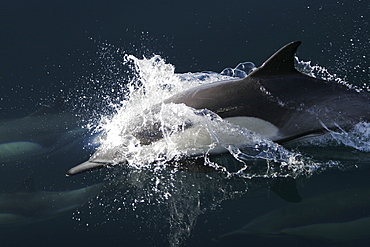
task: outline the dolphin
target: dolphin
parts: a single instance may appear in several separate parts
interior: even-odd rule
[[[23,118],[0,120],[0,163],[3,163],[16,161],[30,157],[52,152],[68,146],[86,134],[87,130],[79,127],[80,118],[71,113],[62,111],[63,98],[57,98],[52,104],[43,106],[35,112]]]
[[[370,234],[369,230],[370,224],[370,188],[355,188],[331,192],[305,199],[302,203],[294,204],[289,205],[256,218],[240,229],[220,236],[220,239],[241,236],[256,235],[272,237],[282,237],[287,236],[318,239],[334,241],[342,241],[358,239],[370,238]]]
[[[0,194],[0,226],[36,222],[56,217],[66,212],[73,210],[99,195],[107,192],[110,187],[104,182],[78,189],[69,191],[42,191],[36,190],[32,179],[26,179],[20,187],[10,193]]]
[[[370,97],[368,93],[355,90],[341,84],[316,78],[300,73],[294,66],[295,54],[301,42],[296,41],[285,45],[245,78],[237,80],[221,81],[194,87],[164,100],[163,104],[183,104],[196,110],[204,110],[209,111],[227,121],[252,131],[256,132],[269,139],[280,144],[284,144],[324,134],[332,130],[342,129],[346,130],[352,127],[357,123],[370,120]],[[69,170],[66,175],[72,175],[89,170],[128,163],[126,160],[114,160],[114,150],[110,152],[102,152],[98,150],[89,160]],[[141,144],[148,145],[163,138],[163,130],[159,124],[152,124],[141,131],[132,134],[140,139]],[[190,122],[185,128],[191,129],[192,125]]]

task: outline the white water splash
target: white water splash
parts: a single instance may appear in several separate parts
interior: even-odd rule
[[[150,166],[153,162],[161,163],[187,156],[204,156],[207,166],[212,166],[225,172],[230,176],[257,177],[284,177],[288,176],[297,177],[302,175],[309,176],[321,165],[297,153],[290,151],[279,145],[251,131],[223,120],[215,114],[205,110],[197,111],[182,104],[161,104],[164,100],[175,94],[198,85],[234,78],[216,73],[197,73],[175,74],[174,66],[166,63],[160,56],[155,56],[149,59],[139,59],[133,56],[125,56],[125,62],[133,62],[138,77],[133,79],[128,86],[128,93],[114,116],[102,122],[101,128],[106,134],[99,150],[115,150],[116,160],[127,160],[130,165],[139,169],[146,166]],[[236,171],[229,171],[227,165],[221,166],[214,162],[207,162],[209,153],[229,152],[241,165]],[[164,138],[158,140],[147,145],[142,145],[137,137],[132,133],[157,125]],[[266,169],[261,175],[250,169],[248,159],[258,159],[266,161]],[[184,128],[190,122],[192,128]],[[275,168],[271,169],[272,162]]]
[[[338,130],[337,131],[329,130],[329,133],[335,141],[339,144],[354,148],[355,149],[364,152],[370,152],[370,123],[365,122],[361,122],[357,124],[349,131],[346,131],[338,126]]]
[[[98,129],[104,132],[101,138],[100,150],[114,150],[118,156],[114,159],[128,161],[130,169],[123,171],[119,170],[110,174],[121,180],[133,194],[126,193],[114,200],[124,200],[119,209],[124,205],[129,205],[135,211],[142,205],[164,205],[168,210],[168,215],[163,216],[170,226],[169,241],[171,246],[177,246],[188,236],[198,217],[201,213],[224,200],[231,198],[236,194],[241,195],[249,190],[251,178],[265,178],[309,176],[321,169],[330,166],[336,166],[338,162],[332,161],[321,163],[313,160],[295,151],[291,151],[249,130],[225,121],[213,113],[206,110],[197,111],[181,104],[161,104],[162,101],[177,93],[196,86],[222,80],[229,80],[234,78],[228,76],[210,72],[176,74],[174,66],[165,62],[160,56],[140,59],[133,56],[125,56],[125,62],[134,64],[133,74],[137,74],[125,87],[127,89],[120,103],[114,106],[115,114],[103,118]],[[195,155],[204,158],[205,165],[216,168],[220,173],[210,175],[186,173],[182,173],[175,169],[169,169],[165,162],[182,157]],[[149,126],[158,124],[164,138],[144,146],[134,133]],[[226,150],[230,156],[217,159],[210,159],[209,154],[217,150]],[[311,74],[315,71],[309,63],[304,66]],[[368,131],[370,126],[365,126],[361,133]],[[185,128],[190,121],[194,125],[190,128]],[[346,141],[346,137],[341,133],[337,133]],[[235,185],[235,180],[242,183]]]
[[[338,83],[346,86],[351,89],[358,91],[358,92],[363,91],[363,89],[350,83],[344,79],[339,77],[337,74],[333,74],[329,72],[326,68],[318,65],[313,65],[312,66],[311,61],[307,61],[299,60],[298,57],[295,57],[295,65],[298,71],[312,77],[324,80]]]

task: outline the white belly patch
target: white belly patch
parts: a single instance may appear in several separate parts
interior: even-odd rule
[[[211,154],[218,154],[226,152],[225,145],[232,144],[238,147],[241,147],[246,144],[250,144],[249,142],[254,140],[237,133],[230,132],[226,128],[225,130],[220,126],[208,126],[200,124],[201,125],[196,125],[181,132],[170,135],[152,145],[157,145],[162,142],[161,147],[173,144],[177,147],[174,149],[189,156],[198,155],[207,152]],[[222,119],[232,124],[259,134],[269,139],[271,139],[278,136],[279,129],[272,124],[264,120],[252,117],[234,117],[230,118]],[[219,143],[214,146],[212,143]],[[227,128],[227,124],[223,127]]]
[[[253,132],[259,133],[261,135],[271,140],[274,140],[279,134],[279,128],[269,122],[262,119],[257,118],[253,117],[232,117],[223,119],[233,124],[240,126],[249,130]]]

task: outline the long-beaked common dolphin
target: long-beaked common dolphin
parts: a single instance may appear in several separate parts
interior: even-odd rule
[[[195,87],[173,96],[164,101],[164,103],[184,104],[197,110],[205,109],[232,123],[258,133],[273,141],[282,144],[299,139],[323,134],[330,130],[351,128],[356,123],[370,120],[370,95],[365,92],[360,92],[338,83],[315,78],[301,73],[294,68],[295,53],[301,42],[295,41],[284,46],[274,54],[259,67],[243,79],[217,82]],[[113,162],[114,152],[107,152],[99,153],[99,149],[89,160],[69,170],[66,175],[72,175],[93,169],[119,164]],[[149,130],[136,134],[144,144],[149,144],[162,138],[163,133],[160,126],[147,126]],[[121,163],[125,163],[124,159]]]
[[[250,236],[254,235],[266,237],[285,237],[290,236],[335,241],[341,241],[370,238],[370,234],[369,230],[370,224],[370,188],[358,188],[354,189],[348,189],[331,192],[305,199],[302,203],[289,205],[256,218],[240,229],[220,236],[220,238],[230,238],[240,236]]]
[[[62,98],[58,98],[51,104],[47,106],[43,106],[35,112],[23,118],[0,120],[0,163],[15,161],[30,157],[52,152],[62,147],[67,146],[86,134],[86,129],[84,129],[79,126],[80,118],[71,113],[62,111],[62,106],[64,101]]]
[[[27,179],[20,187],[10,193],[0,194],[0,225],[19,224],[36,222],[56,217],[64,213],[75,209],[97,196],[108,191],[110,187],[107,183],[104,182],[75,190],[67,191],[41,191],[34,189],[33,179]]]

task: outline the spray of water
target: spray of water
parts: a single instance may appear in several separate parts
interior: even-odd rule
[[[222,201],[251,191],[251,179],[260,179],[280,177],[307,177],[328,167],[337,166],[337,161],[318,162],[295,151],[289,150],[249,130],[225,121],[215,114],[206,110],[195,110],[181,104],[162,104],[163,100],[177,93],[198,85],[238,77],[253,70],[248,62],[248,72],[239,72],[240,68],[231,69],[232,74],[207,72],[176,74],[174,66],[165,62],[160,56],[139,59],[131,55],[124,55],[124,62],[132,71],[122,87],[120,100],[117,100],[116,92],[112,92],[115,100],[110,100],[109,108],[114,110],[100,117],[101,120],[96,128],[101,132],[99,151],[104,152],[114,151],[116,163],[125,159],[129,165],[121,169],[112,169],[109,179],[118,179],[125,188],[120,196],[116,197],[112,207],[120,212],[123,206],[134,211],[142,205],[151,205],[156,213],[161,206],[161,217],[168,222],[169,229],[168,238],[171,246],[178,246],[185,240],[194,226],[199,215],[208,209],[217,207]],[[364,123],[355,126],[353,132],[330,132],[332,137],[339,142],[366,152],[370,151],[369,124]],[[202,162],[204,166],[219,171],[208,173],[192,173],[183,171],[176,165],[188,157],[195,157]],[[347,83],[328,74],[324,69],[305,62],[298,62],[298,69],[312,76],[333,80],[339,83]],[[214,159],[210,154],[220,150],[227,154]],[[140,133],[151,138],[145,145],[138,137]],[[159,130],[162,138],[149,134],[154,133]],[[322,138],[321,143],[326,141]]]

